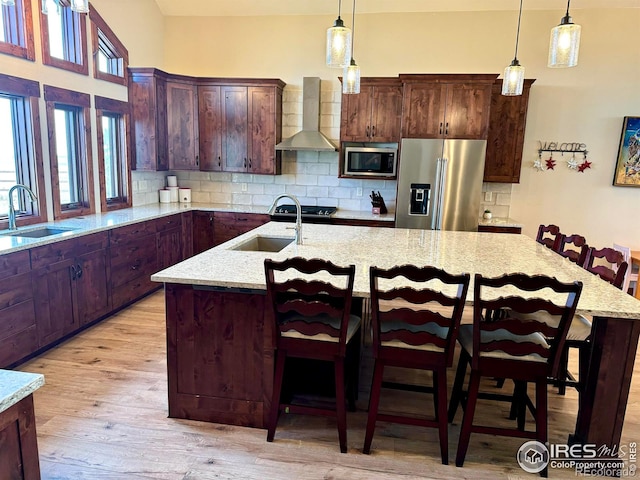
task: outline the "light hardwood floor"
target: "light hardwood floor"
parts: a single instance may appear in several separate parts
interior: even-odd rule
[[[40,356],[22,365],[20,370],[45,374],[46,385],[34,394],[42,479],[76,480],[99,479],[156,479],[173,480],[246,479],[251,480],[292,479],[359,480],[431,478],[509,479],[538,477],[521,471],[514,457],[522,440],[473,434],[464,468],[454,467],[461,412],[450,429],[450,466],[441,466],[437,430],[380,423],[375,431],[371,456],[361,453],[367,414],[362,409],[348,416],[348,454],[339,454],[335,424],[331,419],[288,415],[280,419],[274,443],[266,443],[266,430],[246,428],[167,418],[166,352],[163,293],[158,292]],[[550,442],[563,443],[575,426],[576,394],[571,388],[563,398],[549,387]],[[640,440],[640,379],[635,373],[623,434],[623,443]],[[418,394],[390,392],[380,408],[395,409],[400,407],[432,412],[430,396],[423,402]],[[504,421],[509,407],[480,402],[476,417],[491,423]],[[550,470],[550,478],[576,478],[572,470]]]

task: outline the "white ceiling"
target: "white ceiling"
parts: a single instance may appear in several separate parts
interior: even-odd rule
[[[338,7],[338,0],[155,0],[162,12],[166,16],[251,16],[274,15],[336,15]],[[519,0],[362,0],[356,3],[356,13],[426,12],[435,11],[470,11],[517,10],[519,6]],[[571,10],[602,8],[640,8],[640,0],[574,0],[571,5]],[[524,2],[524,10],[566,10],[565,0],[530,0]],[[343,0],[342,5],[343,15],[349,15],[353,5],[351,0]]]

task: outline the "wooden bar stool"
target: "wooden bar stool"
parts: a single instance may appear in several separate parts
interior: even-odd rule
[[[557,226],[552,224],[550,225],[542,225],[542,223],[539,227],[538,232],[536,237],[536,241],[541,244],[552,250],[557,251],[559,246],[560,238],[560,228]]]
[[[273,441],[280,412],[336,417],[341,453],[347,453],[346,400],[345,383],[350,383],[349,394],[355,397],[358,388],[351,381],[356,374],[358,368],[345,369],[345,362],[349,345],[358,345],[361,318],[350,314],[355,273],[355,266],[341,267],[325,260],[294,257],[281,262],[265,259],[268,304],[271,308],[274,323],[275,367],[273,393],[268,423],[267,442]],[[314,406],[291,403],[282,400],[282,390],[286,359],[291,357],[324,361],[333,363],[335,375],[335,407],[323,405]]]
[[[474,280],[474,306],[473,325],[461,325],[458,340],[462,348],[449,408],[450,419],[454,415],[458,405],[466,398],[456,460],[457,467],[463,465],[472,432],[534,439],[544,444],[547,440],[547,378],[556,376],[564,343],[582,288],[581,282],[563,283],[554,278],[540,275],[510,274],[495,278],[486,278],[477,273]],[[536,427],[535,432],[527,431],[520,424],[517,429],[473,424],[481,377],[513,378],[518,388],[529,382],[535,383],[536,389],[535,415]],[[497,309],[524,314],[543,311],[554,317],[559,317],[560,321],[553,325],[532,319],[522,319],[509,316],[494,322],[484,321],[483,312]],[[546,298],[543,289],[550,289],[565,301],[557,304]],[[468,364],[471,368],[468,392],[463,392],[465,372]],[[526,390],[518,393],[526,398]],[[546,477],[546,467],[540,472]]]
[[[452,275],[438,268],[404,265],[385,270],[374,267],[370,268],[370,281],[373,340],[373,351],[375,362],[363,452],[369,454],[377,420],[382,421],[438,428],[442,463],[448,465],[447,379],[446,370],[452,363],[455,344],[470,280],[469,274]],[[435,420],[411,417],[398,414],[382,414],[378,412],[385,366],[402,367],[432,371],[435,411]],[[403,385],[403,389],[412,389]]]

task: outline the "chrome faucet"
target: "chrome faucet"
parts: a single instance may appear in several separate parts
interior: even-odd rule
[[[302,245],[302,229],[301,210],[301,206],[296,196],[289,194],[284,193],[286,194],[281,194],[276,197],[268,211],[269,214],[273,214],[277,203],[280,199],[284,198],[288,198],[292,200],[295,204],[296,208],[296,218],[295,235],[296,245]]]
[[[30,196],[32,202],[36,201],[37,197],[34,193],[28,186],[21,184],[17,184],[10,188],[8,193],[9,207],[9,215],[8,219],[9,225],[9,230],[17,230],[15,214],[15,211],[13,203],[13,194],[14,190],[19,189],[24,189]]]

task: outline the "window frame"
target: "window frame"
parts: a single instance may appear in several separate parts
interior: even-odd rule
[[[0,6],[4,12],[10,12],[10,18],[15,24],[15,29],[21,31],[16,42],[10,41],[0,41],[0,53],[22,58],[31,61],[35,61],[35,53],[33,21],[32,15],[31,0],[15,0],[15,6]],[[2,16],[5,20],[7,16]],[[22,41],[19,40],[22,36]]]
[[[90,9],[89,17],[91,21],[92,39],[92,51],[94,78],[126,86],[128,85],[128,67],[129,63],[128,56],[128,51],[105,21],[99,14],[95,8],[91,4]],[[98,57],[100,49],[100,32],[104,35],[113,48],[116,58],[122,59],[123,76],[115,75],[99,70],[99,66]]]
[[[68,0],[59,0],[64,17],[65,15],[64,27],[67,31],[72,30],[74,34],[72,40],[63,45],[65,50],[70,48],[76,58],[80,59],[81,63],[53,57],[50,52],[49,31],[48,20],[47,16],[42,11],[42,2],[46,0],[38,0],[40,9],[40,26],[43,60],[43,64],[84,75],[88,76],[89,72],[88,67],[87,41],[86,22],[85,15],[72,11]],[[71,28],[77,24],[78,29]],[[77,49],[81,50],[79,56]]]
[[[130,140],[131,136],[130,111],[130,107],[129,103],[98,96],[94,96],[96,112],[96,121],[98,149],[98,170],[100,189],[101,212],[105,212],[125,208],[130,208],[132,205],[132,191],[130,162],[131,156],[131,147]],[[124,161],[120,163],[119,168],[120,178],[124,181],[125,195],[120,199],[116,201],[107,201],[106,194],[106,180],[104,158],[104,140],[102,128],[102,119],[106,114],[116,114],[120,116],[124,124],[122,128],[122,133],[124,137],[120,139],[119,143],[120,151],[125,156]]]
[[[29,159],[29,165],[23,165],[22,168],[28,167],[32,172],[32,190],[34,186],[38,200],[33,203],[33,215],[16,215],[16,225],[21,226],[45,222],[47,209],[43,165],[43,158],[41,128],[39,109],[40,87],[39,82],[12,76],[0,74],[0,93],[24,97],[24,101],[28,104],[30,116],[29,122],[31,142],[31,151],[32,155]],[[8,229],[8,216],[0,218],[0,229]]]
[[[91,132],[90,95],[47,85],[44,85],[44,96],[46,105],[47,121],[47,129],[49,140],[49,156],[50,160],[54,219],[57,220],[95,213],[95,196],[94,189]],[[60,182],[55,130],[55,112],[57,104],[82,109],[80,131],[78,133],[80,161],[80,167],[82,171],[82,177],[81,181],[84,193],[83,197],[77,207],[62,209],[59,186]]]

